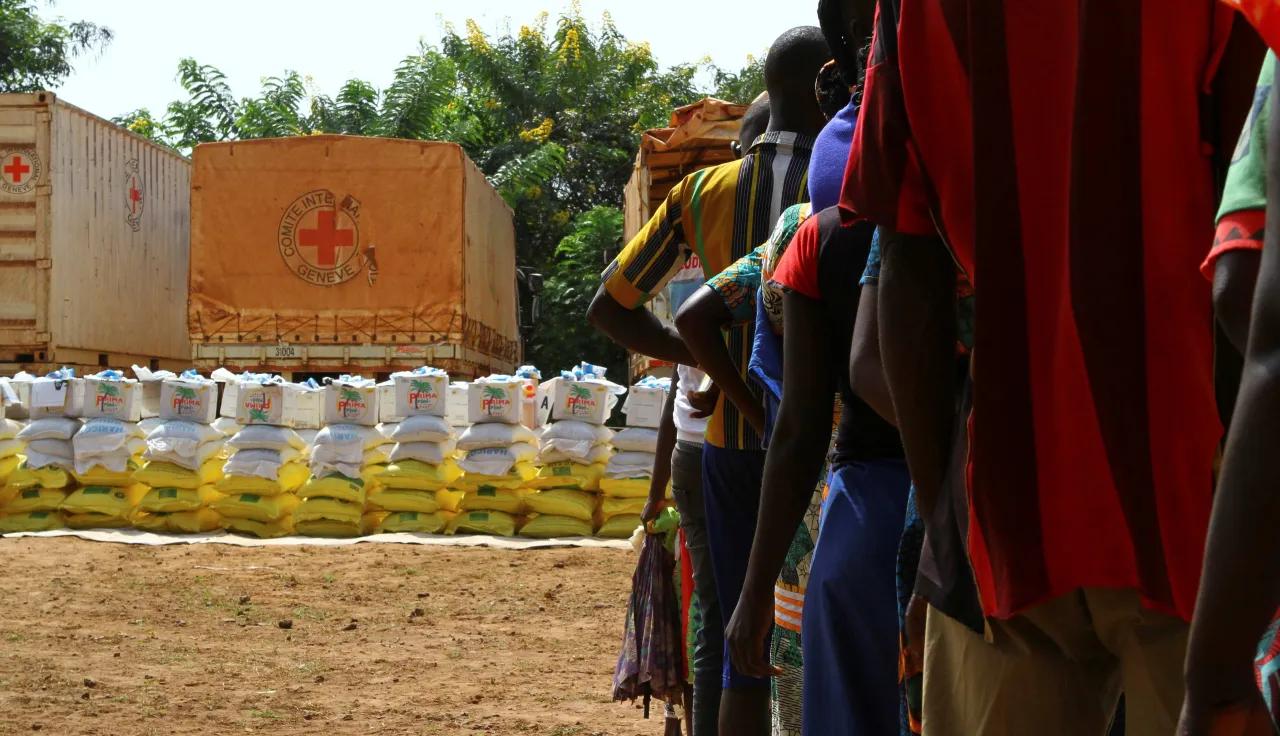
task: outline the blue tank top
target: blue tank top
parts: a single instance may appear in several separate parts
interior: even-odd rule
[[[814,214],[838,204],[859,110],[851,102],[829,121],[817,137],[812,154],[809,171],[809,190]]]

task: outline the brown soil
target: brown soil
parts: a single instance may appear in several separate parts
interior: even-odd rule
[[[611,686],[635,557],[629,551],[564,549],[519,552],[393,545],[239,548],[216,545],[144,547],[55,539],[0,539],[0,733],[209,735],[255,732],[278,734],[504,734],[644,736],[663,733],[660,703],[646,722],[635,705],[611,703]]]

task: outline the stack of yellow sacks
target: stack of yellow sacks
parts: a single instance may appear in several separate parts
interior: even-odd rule
[[[347,424],[334,424],[325,427],[317,434],[310,448],[310,478],[298,493],[304,501],[292,512],[297,532],[309,536],[336,537],[354,537],[374,533],[380,518],[377,514],[366,514],[366,500],[370,492],[377,487],[376,476],[386,468],[388,440],[381,428]]]
[[[528,511],[533,515],[519,533],[524,537],[544,538],[592,535],[600,483],[611,451],[612,431],[603,426],[576,420],[561,420],[545,428],[539,440],[539,450],[535,463],[538,468],[536,477],[528,484],[533,491],[525,500]]]
[[[457,443],[454,430],[444,417],[431,414],[414,414],[406,417],[388,433],[394,443],[389,456],[390,464],[377,475],[378,489],[368,496],[367,507],[371,513],[385,514],[379,520],[378,531],[388,533],[404,532],[425,533],[439,533],[446,530],[458,509],[462,494],[449,489],[461,474],[456,458]]]
[[[265,538],[276,538],[294,533],[293,513],[299,502],[297,492],[310,476],[301,451],[307,447],[296,432],[284,426],[261,424],[248,424],[227,441],[232,452],[222,468],[222,478],[214,488],[226,497],[211,503],[211,508],[223,516],[221,525],[224,530]]]
[[[23,430],[22,424],[9,419],[0,419],[0,472],[5,482],[0,492],[0,533],[10,533],[56,529],[66,526],[59,507],[66,494],[64,489],[70,480],[65,469],[52,468],[32,469],[26,467],[25,442],[18,437]]]
[[[459,512],[448,528],[448,533],[467,532],[513,537],[524,521],[525,499],[529,492],[528,484],[533,480],[537,472],[532,463],[536,456],[536,437],[532,431],[520,424],[487,422],[471,425],[458,440],[458,450],[467,454],[458,463],[463,472],[455,487],[464,494],[459,505]]]
[[[163,419],[147,436],[143,468],[134,474],[134,480],[149,488],[139,504],[134,524],[137,528],[149,531],[173,533],[199,533],[213,531],[220,527],[223,518],[211,506],[225,497],[214,486],[222,477],[222,468],[226,446],[226,435],[211,425],[190,419]]]
[[[44,417],[34,420],[16,434],[16,439],[22,444],[24,457],[10,475],[7,485],[8,500],[4,507],[6,531],[36,531],[65,526],[65,516],[61,511],[61,505],[76,486],[70,472],[73,455],[71,439],[81,427],[81,420],[67,417]]]
[[[71,440],[73,477],[82,487],[68,495],[61,505],[67,527],[75,528],[121,528],[133,526],[136,509],[149,488],[135,481],[135,473],[141,466],[141,456],[146,446],[142,431],[137,423],[99,417],[86,421]],[[32,444],[37,445],[54,440],[40,440]]]
[[[642,523],[640,517],[648,496],[654,467],[658,430],[640,427],[629,427],[615,434],[613,443],[618,452],[610,457],[600,484],[602,496],[596,519],[598,524],[596,535],[605,538],[622,539],[629,538]]]

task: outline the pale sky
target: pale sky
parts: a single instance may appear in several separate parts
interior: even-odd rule
[[[437,44],[446,20],[463,32],[465,19],[473,17],[490,36],[509,22],[514,29],[532,22],[544,8],[554,16],[569,3],[557,0],[543,4],[502,0],[255,0],[58,0],[42,14],[95,22],[113,29],[116,38],[101,56],[81,57],[63,86],[55,90],[63,99],[105,118],[143,107],[160,116],[170,101],[187,97],[175,80],[178,59],[189,56],[223,70],[237,98],[258,94],[260,79],[291,69],[312,77],[319,90],[333,96],[344,81],[356,76],[384,89],[400,61],[415,50],[420,38]],[[631,41],[649,40],[654,56],[664,66],[710,57],[723,68],[740,69],[749,54],[759,55],[783,31],[798,25],[816,25],[816,1],[798,3],[760,0],[671,2],[665,3],[606,0],[581,0],[582,13],[594,26],[608,9],[618,30]]]

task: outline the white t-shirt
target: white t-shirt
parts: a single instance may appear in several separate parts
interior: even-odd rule
[[[677,440],[702,445],[705,441],[705,432],[708,418],[695,419],[692,415],[694,410],[686,395],[691,391],[697,391],[706,374],[696,368],[681,365],[679,369],[674,411],[674,423],[677,430]]]

